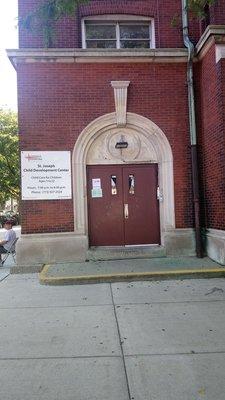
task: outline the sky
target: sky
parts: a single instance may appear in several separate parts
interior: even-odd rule
[[[6,55],[5,48],[18,48],[18,40],[17,17],[18,13],[17,8],[17,0],[0,0],[0,107],[9,108],[13,110],[17,111],[17,97],[16,76],[16,72]]]

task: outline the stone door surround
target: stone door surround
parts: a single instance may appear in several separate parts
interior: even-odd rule
[[[111,113],[102,116],[94,120],[83,130],[78,138],[74,148],[72,160],[73,182],[74,216],[75,235],[88,235],[87,209],[86,172],[86,165],[117,164],[142,163],[158,163],[159,171],[160,216],[160,225],[162,245],[165,232],[171,231],[175,228],[174,197],[173,160],[172,151],[169,143],[165,135],[159,127],[147,118],[133,113],[127,113],[126,120],[126,125],[123,127],[118,127],[116,113]],[[129,143],[127,149],[116,149],[114,144],[121,139]]]

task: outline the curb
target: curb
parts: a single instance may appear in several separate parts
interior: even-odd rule
[[[156,271],[146,272],[136,273],[138,272],[123,273],[107,274],[76,276],[49,277],[46,275],[50,266],[51,265],[45,265],[45,266],[39,275],[39,280],[41,284],[46,285],[59,285],[86,284],[107,283],[125,281],[150,280],[162,280],[177,279],[200,278],[214,278],[225,277],[225,268],[202,269],[182,270]]]

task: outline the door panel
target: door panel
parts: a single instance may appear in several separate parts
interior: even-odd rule
[[[107,246],[123,245],[124,243],[123,206],[122,179],[122,171],[121,166],[103,166],[89,166],[87,169],[88,209],[89,223],[89,238],[91,246]],[[92,179],[98,179],[101,179],[102,197],[92,198]],[[116,176],[116,186],[117,194],[112,194],[112,189],[115,189],[115,187],[112,188],[111,177]]]
[[[150,164],[146,165],[115,165],[87,166],[87,173],[88,207],[89,229],[90,246],[104,246],[127,245],[150,244],[160,244],[159,207],[157,197],[158,171],[157,164]],[[94,193],[92,192],[93,186],[97,182],[92,179],[100,179],[101,181],[102,197],[93,197]],[[98,194],[101,195],[101,190]]]
[[[158,181],[157,164],[151,164],[149,165],[136,165],[123,167],[124,197],[124,203],[128,205],[128,210],[129,214],[128,218],[124,218],[125,228],[125,245],[146,244],[159,244],[160,240],[159,229],[159,212],[157,196],[157,183]]]

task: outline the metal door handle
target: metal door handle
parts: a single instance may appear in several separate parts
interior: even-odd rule
[[[124,215],[125,219],[128,219],[129,217],[129,213],[128,204],[124,204]]]

